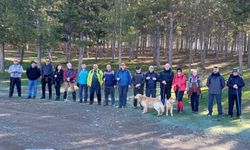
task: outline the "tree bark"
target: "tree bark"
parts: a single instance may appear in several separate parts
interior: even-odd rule
[[[5,52],[4,54],[5,50],[4,52],[5,48],[4,43],[1,44],[0,53],[0,72],[4,72],[5,70],[5,60],[4,62],[5,58]]]
[[[248,65],[247,65],[249,69],[250,67],[250,33],[248,33],[248,47],[247,45],[248,53]]]
[[[244,46],[243,37],[243,32],[239,32],[238,38],[239,42],[238,45],[239,43],[238,47],[239,46],[238,50],[239,60],[239,71],[242,76],[243,74],[243,50]]]
[[[124,4],[124,0],[120,0],[120,13],[119,28],[119,36],[118,49],[119,55],[118,53],[119,63],[120,65],[122,62],[122,35],[123,21],[123,12],[124,14],[123,10]]]
[[[173,7],[172,10],[172,11],[169,18],[170,23],[169,24],[169,38],[168,38],[169,40],[168,45],[169,43],[168,52],[168,62],[172,68],[173,60],[172,61],[173,50],[173,40],[174,24],[174,6],[171,7]]]

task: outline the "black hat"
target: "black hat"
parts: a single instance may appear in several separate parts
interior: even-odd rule
[[[134,68],[137,70],[141,69],[142,68],[138,65]]]
[[[34,61],[31,61],[31,64],[36,63],[34,64],[38,64]]]

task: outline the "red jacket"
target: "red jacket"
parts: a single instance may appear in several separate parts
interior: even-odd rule
[[[74,69],[69,69],[71,70],[68,69],[64,71],[64,81],[68,82],[67,79],[68,78],[70,78],[70,82],[73,83],[74,83],[76,79],[77,73]]]
[[[185,91],[186,89],[186,78],[185,74],[182,73],[179,77],[177,74],[177,73],[174,75],[173,84],[174,91],[177,91],[177,87],[179,91]]]

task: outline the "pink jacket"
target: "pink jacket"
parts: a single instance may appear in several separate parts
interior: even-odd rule
[[[185,91],[186,89],[186,77],[184,73],[182,73],[179,77],[177,74],[177,73],[174,75],[173,84],[174,91],[177,91],[177,87],[179,91]]]

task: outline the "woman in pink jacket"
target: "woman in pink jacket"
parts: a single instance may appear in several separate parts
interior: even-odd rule
[[[181,68],[177,68],[177,72],[174,76],[173,82],[173,86],[176,97],[177,102],[178,100],[177,107],[177,111],[179,112],[183,112],[183,99],[184,93],[186,89],[186,77],[184,73],[183,73]]]

